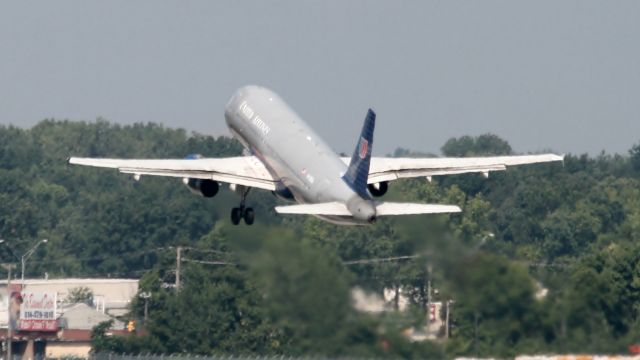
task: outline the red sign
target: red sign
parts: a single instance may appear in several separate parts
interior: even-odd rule
[[[19,320],[19,327],[20,331],[57,331],[58,329],[57,320]]]

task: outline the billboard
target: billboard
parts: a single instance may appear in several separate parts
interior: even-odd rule
[[[17,329],[21,331],[58,331],[58,326],[56,316],[57,293],[53,292],[35,293],[30,293],[26,292],[21,294],[21,299],[20,310]]]

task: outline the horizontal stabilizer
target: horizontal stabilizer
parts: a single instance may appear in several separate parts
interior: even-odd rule
[[[458,206],[454,205],[427,204],[383,202],[376,205],[376,211],[378,216],[402,215],[423,214],[450,213],[457,213],[462,211]]]
[[[381,202],[376,204],[376,210],[377,216],[407,215],[420,214],[453,213],[462,212],[458,206],[452,205],[426,204],[408,203]],[[338,202],[328,202],[326,203],[293,205],[285,206],[279,206],[275,208],[276,212],[283,214],[301,214],[314,215],[337,216],[352,216],[345,204]]]
[[[276,212],[283,214],[299,214],[318,215],[351,216],[351,214],[344,203],[336,202],[326,202],[328,203],[306,204],[279,206],[275,207]]]

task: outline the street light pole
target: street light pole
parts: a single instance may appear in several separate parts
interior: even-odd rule
[[[150,292],[143,292],[139,295],[144,301],[144,321],[145,327],[147,326],[148,314],[148,299],[152,296]]]
[[[176,249],[176,275],[175,284],[176,292],[180,291],[181,283],[181,254],[182,248],[183,247],[179,246]]]
[[[24,282],[25,264],[27,259],[31,256],[32,256],[36,249],[42,244],[46,244],[48,241],[48,239],[43,239],[39,241],[29,250],[21,257],[21,285],[24,286]]]
[[[2,264],[2,267],[8,271],[7,286],[7,318],[8,322],[7,327],[7,334],[6,338],[7,344],[7,359],[11,360],[12,354],[12,348],[13,326],[11,316],[11,270],[16,267],[14,264]]]

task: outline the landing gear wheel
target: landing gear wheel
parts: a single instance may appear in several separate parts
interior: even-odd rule
[[[247,225],[251,225],[254,223],[255,213],[253,209],[251,208],[246,208],[244,212],[244,220]]]
[[[231,221],[233,225],[237,225],[239,224],[242,217],[242,212],[240,208],[234,207],[231,212]]]
[[[247,225],[251,225],[254,223],[255,213],[253,209],[245,207],[246,202],[246,198],[251,188],[246,186],[242,192],[240,206],[232,208],[231,216],[231,220],[234,225],[238,225],[243,218]]]

